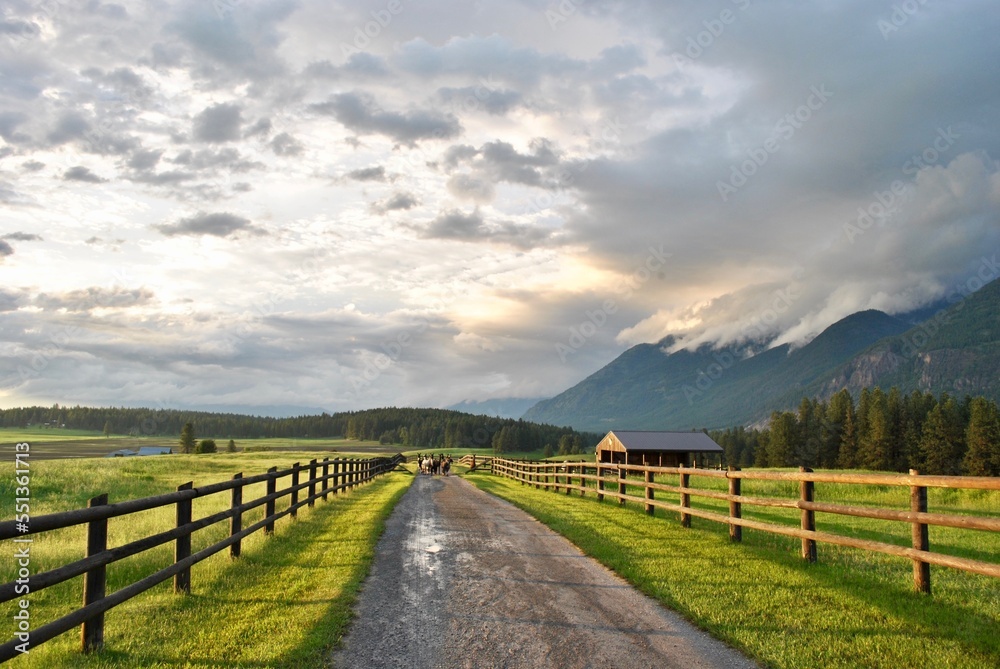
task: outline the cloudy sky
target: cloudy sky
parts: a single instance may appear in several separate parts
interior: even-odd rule
[[[675,348],[758,339],[799,344],[851,312],[872,307],[899,314],[994,277],[1000,241],[1000,10],[994,0],[641,1],[541,0],[4,0],[0,20],[0,405],[291,405],[339,410],[392,405],[443,406],[463,400],[553,396],[637,344],[676,335]]]

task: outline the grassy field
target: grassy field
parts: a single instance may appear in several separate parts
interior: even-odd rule
[[[619,507],[616,501],[552,493],[486,474],[472,473],[467,478],[486,491],[511,501],[560,533],[638,588],[769,667],[869,667],[878,668],[921,667],[994,668],[1000,666],[1000,581],[996,579],[942,568],[932,568],[933,596],[923,596],[912,591],[912,566],[908,560],[820,544],[818,564],[810,564],[799,559],[799,541],[745,529],[743,544],[731,544],[726,526],[694,518],[692,529],[681,528],[675,514],[657,510],[657,518],[645,515],[638,504]],[[995,561],[1000,553],[1000,537],[994,534],[932,528],[931,549]],[[931,510],[964,509],[995,516],[1000,510],[1000,493],[931,493]],[[818,515],[818,528],[853,535],[874,535],[884,530],[876,521],[845,519],[823,525],[828,516]],[[856,488],[849,501],[874,505],[897,505],[899,490],[878,486]],[[744,494],[778,496],[789,483],[757,482],[744,484]],[[743,515],[780,521],[780,513],[773,512]],[[821,495],[829,502],[843,490],[829,490]],[[896,524],[896,537],[910,536]],[[695,502],[695,506],[712,507],[710,503]]]
[[[134,437],[115,435],[107,437],[98,432],[57,428],[15,428],[0,428],[0,452],[12,455],[14,444],[24,442],[31,444],[32,459],[96,458],[105,456],[114,451],[127,448],[134,450],[144,446],[168,446],[176,449],[179,438],[162,436],[158,437]],[[264,438],[260,439],[235,439],[237,450],[292,450],[306,452],[330,452],[366,454],[375,453],[394,453],[398,451],[391,446],[383,446],[377,442],[330,438],[303,439],[289,438]],[[219,450],[225,450],[229,437],[199,436],[198,438],[215,438]]]
[[[10,662],[12,667],[104,669],[114,667],[328,667],[328,653],[343,635],[360,582],[367,573],[384,520],[413,478],[409,473],[392,473],[351,492],[338,494],[310,509],[300,509],[298,520],[280,519],[272,538],[258,532],[243,541],[243,557],[233,562],[225,550],[192,568],[192,595],[174,596],[169,580],[106,614],[106,650],[88,657],[78,654],[79,632],[71,631]],[[308,461],[313,454],[298,452],[265,452],[259,453],[33,462],[31,484],[33,515],[77,508],[99,493],[109,492],[112,501],[166,492],[191,479],[198,485],[228,479],[235,473],[257,474],[272,466],[283,468],[296,461]],[[83,528],[72,528],[39,535],[32,547],[32,573],[46,570],[83,557]],[[30,595],[32,622],[35,628],[80,606],[82,578],[77,578]],[[118,545],[174,526],[174,508],[169,507],[109,520],[109,546]],[[172,563],[172,543],[108,566],[108,593]],[[229,494],[225,493],[194,501],[194,518],[228,508]],[[194,552],[227,536],[226,522],[193,534]],[[0,479],[3,518],[11,518],[12,481]],[[14,560],[0,560],[0,579],[7,583],[15,577]],[[263,483],[244,489],[245,501],[264,494]],[[244,527],[264,517],[262,508],[244,515]],[[16,603],[3,604],[11,617]],[[278,502],[278,510],[287,506],[287,499]],[[8,639],[13,633],[12,623],[8,623]]]

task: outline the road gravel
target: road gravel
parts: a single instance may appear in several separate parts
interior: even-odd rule
[[[360,594],[355,619],[342,647],[332,658],[332,666],[345,669],[414,668],[645,668],[749,668],[757,665],[642,594],[553,531],[510,504],[486,494],[460,478],[419,475],[387,521],[372,570]]]

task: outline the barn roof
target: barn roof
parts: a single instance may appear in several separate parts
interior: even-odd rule
[[[721,452],[724,450],[713,439],[703,432],[657,431],[624,431],[614,430],[608,433],[615,436],[628,451],[707,452]]]

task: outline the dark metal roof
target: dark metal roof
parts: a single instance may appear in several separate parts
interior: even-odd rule
[[[657,431],[625,431],[613,430],[610,434],[614,434],[628,451],[660,451],[683,452],[722,452],[723,448],[706,434],[701,432]]]

